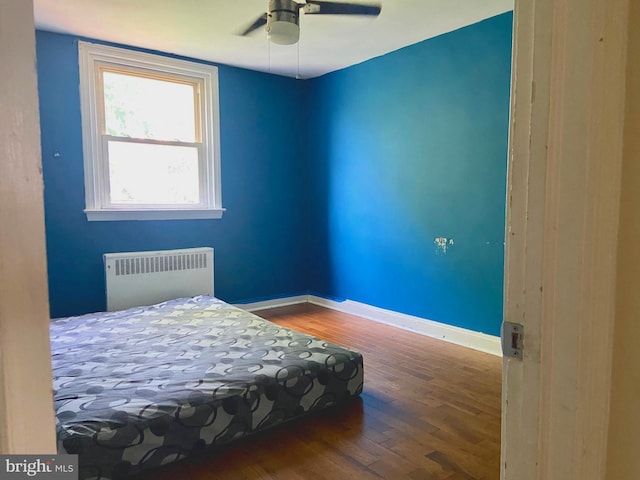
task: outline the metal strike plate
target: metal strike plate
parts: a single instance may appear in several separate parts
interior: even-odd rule
[[[504,356],[522,359],[523,355],[524,335],[524,325],[504,321],[502,327],[502,332],[501,336],[502,350]]]

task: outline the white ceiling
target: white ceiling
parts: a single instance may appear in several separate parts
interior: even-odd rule
[[[513,8],[513,0],[381,0],[382,11],[379,17],[312,15],[301,18],[300,43],[292,46],[281,46],[268,43],[265,31],[261,29],[246,37],[237,36],[237,32],[246,27],[267,10],[267,0],[34,0],[35,19],[37,28],[171,53],[219,63],[295,77],[310,78],[343,68],[508,11]],[[372,3],[366,0],[350,0],[354,3]]]

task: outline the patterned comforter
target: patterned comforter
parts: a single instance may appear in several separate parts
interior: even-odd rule
[[[59,451],[79,455],[81,479],[115,479],[183,458],[194,452],[222,444],[358,395],[363,387],[363,361],[360,354],[277,325],[211,297],[201,296],[189,299],[179,299],[148,307],[53,320],[51,324],[55,406]]]

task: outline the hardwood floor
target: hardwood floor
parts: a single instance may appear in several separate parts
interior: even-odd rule
[[[161,480],[260,479],[325,479],[329,480],[362,479],[495,480],[499,478],[501,385],[501,360],[497,357],[357,317],[310,305],[299,305],[257,312],[261,316],[281,325],[307,333],[361,352],[364,358],[365,384],[361,398],[341,408],[337,407],[237,442],[216,453],[210,453],[154,471],[141,478]]]

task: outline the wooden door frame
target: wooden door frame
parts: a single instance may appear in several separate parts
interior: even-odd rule
[[[0,205],[0,454],[51,454],[56,452],[55,425],[52,388],[53,384],[49,332],[49,310],[46,266],[43,191],[33,9],[32,1],[0,0],[0,86]]]
[[[505,320],[525,325],[524,360],[503,359],[503,404],[501,480],[603,479],[605,471],[616,291],[616,263],[624,116],[628,0],[516,0],[514,15],[514,49],[508,183],[505,270]]]

